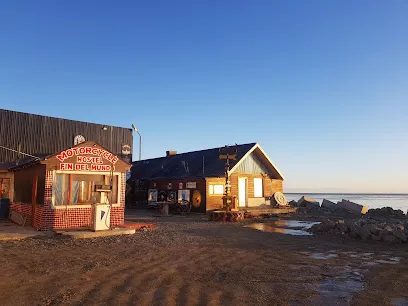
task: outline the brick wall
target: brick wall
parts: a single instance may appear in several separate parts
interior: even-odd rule
[[[60,229],[75,228],[90,228],[92,224],[93,212],[93,208],[75,208],[61,209],[54,209],[52,206],[52,193],[53,171],[47,171],[45,179],[44,202],[44,206],[37,205],[36,207],[34,219],[34,227],[38,230]],[[124,223],[124,210],[126,186],[126,174],[122,173],[121,177],[120,196],[120,207],[112,207],[110,212],[111,226],[116,226]],[[30,217],[26,224],[31,224],[32,213],[31,210],[31,206],[32,205],[12,202],[9,209],[27,214]]]

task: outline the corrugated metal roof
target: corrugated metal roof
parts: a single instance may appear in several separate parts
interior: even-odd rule
[[[118,156],[125,158],[126,156],[122,153],[124,144],[132,147],[133,141],[133,133],[131,128],[123,128],[100,124],[51,117],[0,109],[0,145],[15,150],[19,149],[23,152],[36,156],[45,155],[49,155],[74,145],[74,137],[81,135],[87,140],[95,141],[105,147],[111,152]],[[7,162],[14,162],[19,158],[18,154],[9,150],[0,149],[0,163]],[[131,153],[128,157],[131,159]]]
[[[219,148],[176,154],[171,156],[132,162],[133,165],[131,169],[132,176],[132,180],[139,179],[153,179],[164,178],[173,179],[189,177],[220,177],[224,176],[225,160],[219,159]],[[237,160],[230,160],[230,169],[252,148],[257,144],[255,143],[236,145],[237,153]]]

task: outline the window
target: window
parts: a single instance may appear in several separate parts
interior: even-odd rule
[[[254,178],[254,197],[263,197],[263,182],[262,178]]]
[[[217,185],[209,185],[209,194],[212,195],[223,195],[224,193],[224,185],[220,184],[215,184]]]
[[[87,174],[65,174],[57,173],[53,188],[53,201],[54,205],[79,205],[83,204],[106,203],[114,204],[118,202],[118,175],[113,175],[112,177],[109,175]],[[110,185],[112,184],[112,188],[111,191],[95,191],[95,185]]]
[[[10,180],[9,178],[0,178],[0,198],[9,198]]]

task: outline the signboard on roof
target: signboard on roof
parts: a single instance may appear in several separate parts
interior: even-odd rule
[[[58,170],[71,171],[111,171],[115,170],[115,164],[119,161],[118,157],[106,150],[100,147],[96,146],[88,146],[87,147],[85,143],[81,148],[80,146],[68,149],[59,153],[54,156],[59,163],[58,167],[57,165]]]

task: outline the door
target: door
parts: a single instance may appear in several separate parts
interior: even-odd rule
[[[238,178],[239,182],[238,186],[239,198],[239,207],[246,207],[247,193],[247,178]]]
[[[37,173],[36,175],[35,173],[33,177],[32,188],[32,194],[31,213],[31,224],[34,228],[35,226],[36,209],[37,195],[38,177]]]

